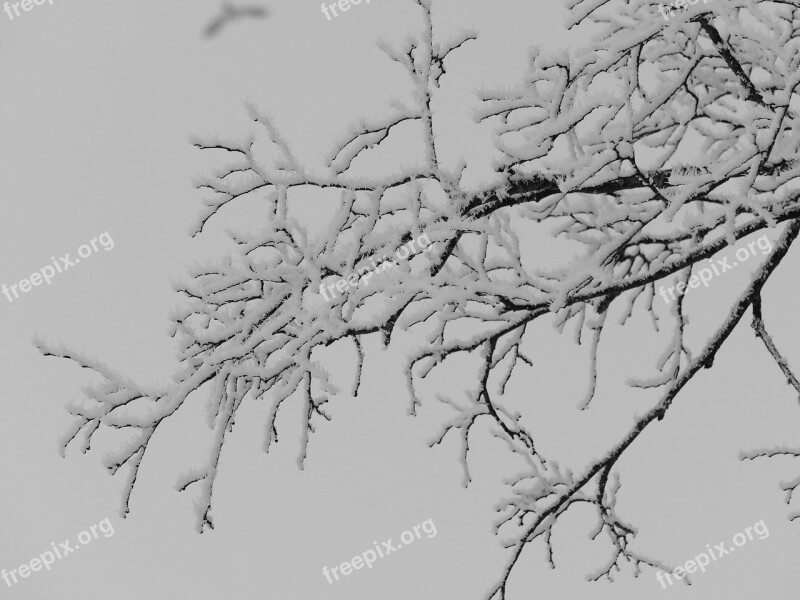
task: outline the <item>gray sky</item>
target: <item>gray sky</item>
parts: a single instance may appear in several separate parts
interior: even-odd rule
[[[12,569],[109,516],[116,531],[12,587],[0,583],[3,598],[26,600],[80,592],[85,599],[150,597],[339,599],[366,598],[480,598],[499,573],[507,554],[490,529],[503,478],[515,472],[499,443],[476,435],[472,487],[463,490],[456,439],[430,450],[425,444],[447,412],[430,397],[416,420],[409,417],[400,364],[407,338],[385,353],[372,339],[365,382],[357,399],[343,393],[330,408],[335,419],[312,438],[306,471],[295,469],[297,426],[286,418],[280,443],[268,457],[262,451],[266,403],[243,405],[235,434],[226,445],[215,493],[215,532],[195,534],[191,498],[171,489],[177,475],[203,457],[203,402],[194,402],[148,453],[128,520],[117,517],[121,477],[109,477],[99,464],[106,437],[98,435],[90,455],[58,457],[57,440],[72,421],[63,407],[92,377],[69,362],[42,358],[30,342],[36,333],[92,355],[139,381],[157,383],[171,376],[175,363],[166,330],[168,310],[180,300],[170,287],[188,265],[229,251],[221,227],[192,240],[186,233],[202,204],[191,179],[218,163],[189,145],[190,134],[246,132],[245,98],[271,114],[300,157],[315,165],[356,117],[382,115],[391,99],[409,94],[405,74],[374,45],[379,36],[398,42],[420,26],[419,14],[410,1],[372,0],[327,21],[316,2],[272,0],[269,20],[234,23],[210,41],[200,34],[219,9],[215,1],[70,2],[55,0],[11,20],[0,12],[0,163],[5,211],[0,227],[0,282],[10,285],[107,230],[115,244],[10,303],[0,296],[4,417],[0,422],[0,568]],[[655,425],[622,462],[621,513],[642,529],[636,544],[646,553],[678,565],[763,519],[771,536],[750,542],[696,577],[694,585],[661,589],[650,570],[637,580],[624,573],[614,585],[585,583],[583,576],[603,563],[607,544],[584,539],[591,518],[576,512],[563,522],[555,544],[557,571],[547,569],[540,544],[530,547],[510,589],[549,598],[745,598],[759,594],[780,600],[797,597],[798,530],[789,525],[777,482],[795,476],[798,465],[786,461],[739,463],[737,450],[790,440],[798,428],[797,400],[747,325],[736,330],[710,371],[696,377],[664,422]],[[441,144],[448,161],[467,158],[475,181],[484,176],[492,152],[489,130],[470,123],[476,89],[514,83],[524,70],[530,46],[579,44],[560,28],[562,9],[555,3],[435,1],[442,33],[475,27],[481,38],[452,59],[442,90]],[[531,423],[544,422],[542,448],[579,460],[598,454],[630,422],[625,415],[650,399],[623,386],[627,377],[648,372],[659,349],[642,343],[645,320],[606,341],[617,350],[601,364],[600,393],[589,412],[575,412],[587,381],[572,374],[585,352],[546,327],[532,352],[535,367],[514,383],[521,407],[535,399]],[[792,277],[799,258],[790,254],[764,300],[777,342],[789,357],[798,356]],[[330,585],[322,572],[429,518],[439,532]],[[709,332],[750,271],[745,266],[714,281],[692,308]],[[248,213],[233,213],[230,221],[248,223]]]

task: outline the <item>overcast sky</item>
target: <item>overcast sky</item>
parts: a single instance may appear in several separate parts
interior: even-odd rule
[[[415,420],[406,414],[408,400],[400,368],[405,338],[387,352],[371,339],[365,381],[356,399],[343,392],[332,405],[333,420],[312,437],[306,471],[296,470],[298,428],[287,418],[284,439],[268,457],[262,451],[266,403],[245,404],[224,453],[215,493],[215,531],[200,536],[194,531],[191,498],[172,489],[174,479],[203,456],[203,402],[196,402],[169,426],[149,453],[126,520],[118,518],[120,476],[110,477],[99,464],[105,438],[98,435],[93,453],[59,458],[56,441],[72,422],[64,407],[92,377],[71,363],[40,356],[31,341],[37,334],[97,357],[137,381],[162,383],[176,368],[166,318],[179,299],[171,287],[189,265],[229,252],[222,227],[191,240],[187,233],[204,197],[192,188],[192,179],[218,163],[190,146],[191,134],[242,134],[248,130],[243,100],[251,100],[272,116],[300,157],[317,167],[333,142],[357,117],[384,115],[391,100],[409,95],[407,76],[376,47],[378,37],[398,42],[420,28],[419,12],[409,0],[371,0],[327,21],[316,1],[269,0],[270,18],[232,23],[210,40],[202,32],[221,8],[212,0],[118,2],[54,0],[12,19],[0,12],[0,162],[3,214],[0,220],[0,283],[11,285],[106,231],[115,243],[10,303],[1,295],[3,414],[0,425],[0,569],[11,570],[109,517],[115,535],[98,539],[10,589],[0,580],[0,598],[31,600],[61,595],[91,600],[149,598],[325,599],[482,598],[509,556],[492,532],[495,502],[505,495],[501,480],[514,472],[500,444],[476,435],[472,487],[463,490],[456,439],[430,450],[425,444],[447,413],[431,399]],[[536,590],[536,597],[561,598],[797,598],[798,531],[787,523],[778,481],[795,476],[798,466],[788,461],[738,463],[738,449],[791,440],[798,427],[797,400],[746,324],[735,332],[710,371],[697,376],[663,424],[656,424],[620,466],[624,477],[620,512],[643,530],[636,542],[643,551],[678,565],[763,519],[771,536],[751,542],[696,577],[694,586],[662,590],[649,570],[638,579],[622,574],[614,585],[584,582],[585,574],[603,563],[605,546],[584,539],[588,523],[578,512],[564,521],[556,548],[557,571],[547,569],[540,544],[531,547],[510,591]],[[480,39],[453,57],[442,89],[441,142],[446,161],[468,160],[474,182],[489,174],[491,132],[470,122],[477,89],[514,83],[524,72],[530,46],[576,46],[581,39],[562,30],[562,10],[557,2],[463,2],[435,0],[435,16],[443,34],[475,27]],[[538,400],[535,418],[547,422],[542,447],[576,458],[592,456],[592,440],[611,440],[629,421],[614,426],[615,401],[630,409],[643,399],[624,387],[625,378],[651,369],[656,350],[641,346],[643,322],[607,341],[617,350],[602,366],[601,392],[589,414],[574,411],[587,385],[571,368],[586,357],[569,340],[545,331],[533,351],[535,367],[513,385],[521,402]],[[336,565],[429,518],[436,524],[437,536],[423,539],[332,585],[322,575],[322,567]],[[778,324],[795,322],[796,287],[785,272],[798,267],[798,257],[789,256],[765,300]],[[716,282],[696,309],[710,333],[722,307],[749,276],[746,266]],[[790,357],[800,352],[793,330],[779,325],[775,338]],[[252,216],[234,211],[229,222],[247,224]]]

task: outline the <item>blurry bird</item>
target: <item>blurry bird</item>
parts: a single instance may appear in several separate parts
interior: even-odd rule
[[[269,16],[269,10],[265,7],[254,6],[237,8],[228,2],[223,2],[223,7],[222,14],[214,19],[205,30],[205,36],[210,38],[217,34],[221,28],[229,22],[244,17],[264,18]]]

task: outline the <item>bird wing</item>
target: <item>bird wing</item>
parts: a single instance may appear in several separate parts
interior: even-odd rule
[[[216,34],[219,30],[225,23],[229,18],[225,16],[221,16],[212,21],[211,24],[205,29],[205,34],[207,37],[211,37]]]

